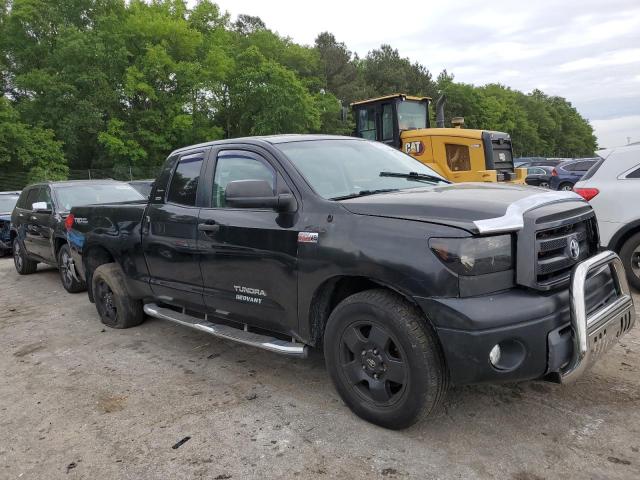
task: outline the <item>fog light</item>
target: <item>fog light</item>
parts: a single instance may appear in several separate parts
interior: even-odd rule
[[[491,363],[494,367],[497,367],[500,361],[501,357],[501,349],[499,344],[496,344],[491,350],[489,354],[489,359]]]

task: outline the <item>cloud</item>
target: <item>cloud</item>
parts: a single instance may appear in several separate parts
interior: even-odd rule
[[[640,142],[640,115],[631,115],[622,117],[602,120],[596,120],[591,122],[594,127],[599,133],[599,142],[601,148],[606,148],[624,145],[629,142]]]
[[[329,31],[362,57],[382,43],[390,44],[404,55],[425,65],[435,74],[446,68],[457,80],[473,84],[500,83],[528,92],[537,87],[551,95],[564,96],[591,121],[601,144],[626,143],[626,136],[640,137],[640,126],[633,119],[640,111],[640,4],[637,0],[593,0],[570,1],[540,0],[528,3],[499,0],[488,2],[461,0],[454,2],[427,2],[418,0],[351,2],[334,0],[312,3],[305,2],[242,0],[219,0],[219,5],[234,15],[244,13],[260,16],[270,28],[303,44],[312,44],[318,32]]]

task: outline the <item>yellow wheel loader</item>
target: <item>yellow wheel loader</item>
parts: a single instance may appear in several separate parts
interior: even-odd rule
[[[508,133],[462,128],[464,121],[460,116],[452,120],[453,128],[444,128],[444,96],[437,101],[437,128],[431,128],[429,117],[429,105],[432,100],[428,97],[415,97],[402,94],[396,94],[352,103],[356,125],[355,136],[382,142],[400,149],[416,158],[453,182],[498,182],[523,183],[526,176],[526,169],[514,169],[511,140]]]

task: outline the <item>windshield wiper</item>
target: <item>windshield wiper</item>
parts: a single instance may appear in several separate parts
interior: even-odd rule
[[[398,191],[400,189],[394,188],[388,188],[386,189],[363,190],[349,194],[330,198],[330,200],[343,200],[376,194],[383,193]]]
[[[413,172],[406,173],[396,172],[390,172],[384,171],[379,173],[381,177],[390,177],[405,178],[409,180],[422,181],[435,182],[440,183],[438,182],[450,183],[450,182],[440,177],[433,175],[423,173]]]

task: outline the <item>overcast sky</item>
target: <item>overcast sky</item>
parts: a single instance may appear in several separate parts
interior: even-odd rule
[[[269,28],[300,43],[311,45],[319,32],[329,31],[362,57],[382,43],[389,43],[403,55],[428,67],[435,77],[445,67],[457,80],[478,85],[498,82],[526,92],[538,87],[548,94],[566,97],[593,125],[601,147],[625,145],[629,136],[634,141],[640,141],[640,0],[571,0],[567,1],[533,0],[522,2],[499,0],[486,1],[466,0],[432,2],[413,0],[350,2],[346,0],[296,1],[262,0],[216,0],[234,18],[241,13],[260,16]]]

